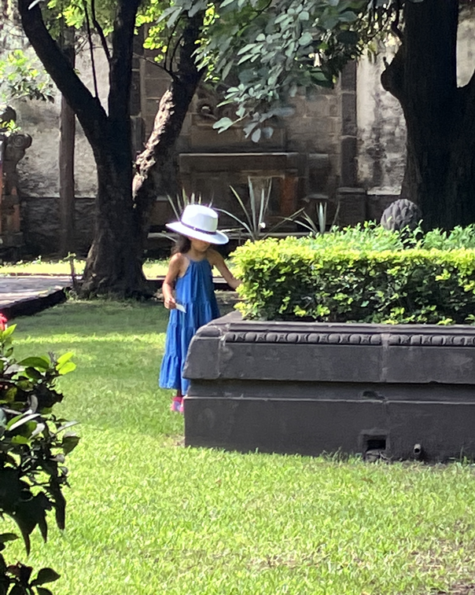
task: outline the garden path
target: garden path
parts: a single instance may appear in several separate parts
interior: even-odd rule
[[[29,276],[16,275],[14,276],[0,276],[0,310],[7,318],[11,318],[22,315],[31,314],[66,300],[66,295],[64,289],[71,286],[71,276],[47,276],[35,275]]]

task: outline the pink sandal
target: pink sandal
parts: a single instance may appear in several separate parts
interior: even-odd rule
[[[171,412],[176,412],[183,413],[183,397],[179,396],[175,396],[172,401],[170,408]]]

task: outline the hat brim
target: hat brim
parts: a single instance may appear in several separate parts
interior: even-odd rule
[[[187,237],[200,240],[216,245],[222,245],[228,243],[229,239],[225,234],[219,231],[212,233],[201,232],[193,229],[184,225],[180,221],[168,224],[166,224],[166,227],[178,233]]]

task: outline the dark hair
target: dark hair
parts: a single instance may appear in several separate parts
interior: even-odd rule
[[[191,241],[188,237],[181,235],[179,235],[172,250],[172,254],[182,253],[185,254],[191,249]]]

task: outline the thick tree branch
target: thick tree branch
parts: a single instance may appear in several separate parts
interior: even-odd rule
[[[75,73],[74,69],[46,28],[42,16],[41,8],[38,4],[30,10],[31,0],[18,0],[18,8],[20,15],[23,29],[36,53],[58,88],[78,118],[88,139],[97,145],[101,140],[101,130],[107,125],[107,115],[102,107]]]
[[[389,92],[403,104],[404,100],[405,54],[405,48],[402,43],[390,64],[384,58],[385,68],[381,76],[381,83],[384,89]]]
[[[92,33],[90,23],[89,15],[87,5],[85,1],[83,1],[85,16],[86,28],[87,34],[90,53],[91,64],[93,79],[95,98],[99,101],[99,96],[97,80],[97,76],[95,64],[94,47],[93,48]]]
[[[147,142],[146,147],[137,160],[137,173],[134,180],[134,195],[137,207],[137,225],[143,230],[148,222],[150,210],[158,194],[163,191],[162,167],[173,159],[173,150],[180,133],[187,111],[204,72],[197,68],[195,57],[196,42],[199,38],[203,24],[204,13],[198,13],[185,24],[180,47],[179,60],[175,75],[172,79],[170,88],[162,97],[152,133]]]
[[[125,120],[129,126],[130,108],[130,94],[132,75],[133,41],[135,23],[137,11],[142,0],[118,0],[118,9],[114,24],[112,39],[112,57],[110,65],[109,115],[114,126],[123,125]]]

